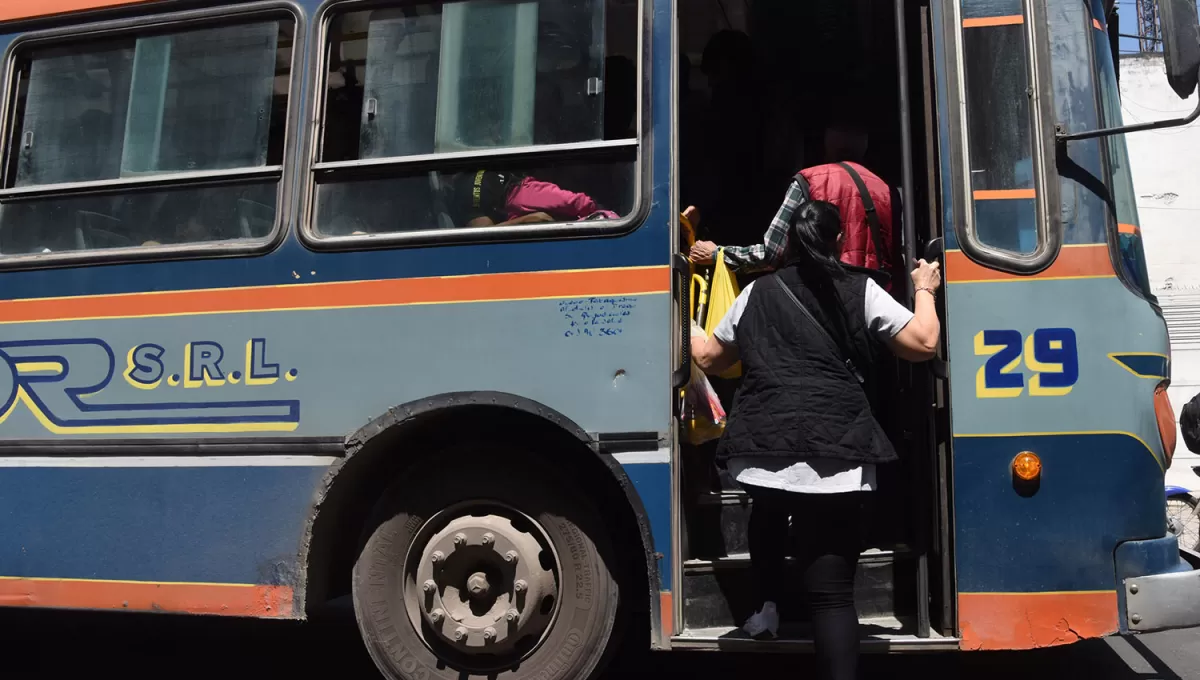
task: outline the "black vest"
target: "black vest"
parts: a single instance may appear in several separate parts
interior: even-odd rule
[[[881,463],[897,459],[896,452],[872,411],[876,381],[875,363],[881,348],[868,330],[864,312],[867,275],[851,268],[833,280],[839,302],[844,310],[844,331],[831,321],[815,295],[804,285],[796,267],[788,267],[775,274],[796,295],[833,338],[842,338],[841,342],[867,383],[861,386],[831,346],[774,281],[763,278],[755,283],[736,329],[736,343],[740,353],[744,375],[716,453],[719,459],[760,456],[794,459],[828,458],[865,463]]]

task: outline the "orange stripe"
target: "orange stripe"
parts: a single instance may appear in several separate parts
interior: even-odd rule
[[[1136,225],[1127,224],[1121,223],[1123,224],[1118,224],[1118,229],[1120,234],[1141,235],[1140,227]]]
[[[270,618],[287,618],[293,615],[293,588],[285,586],[73,580],[0,578],[0,606],[172,612]]]
[[[963,28],[991,27],[1010,25],[1017,25],[1025,23],[1023,15],[1007,15],[1005,16],[999,16],[963,19]]]
[[[1082,639],[1099,637],[1115,633],[1119,629],[1117,596],[1113,591],[1098,592],[1030,593],[960,593],[958,599],[962,650],[1017,650],[1069,644]]]
[[[1028,276],[1016,275],[994,270],[972,261],[961,250],[947,251],[945,255],[945,272],[946,280],[951,283],[969,283],[973,282],[1051,279],[1065,278],[1106,277],[1115,276],[1107,245],[1103,244],[1068,246],[1063,247],[1055,261],[1049,268],[1037,274]]]
[[[1106,30],[1103,24],[1097,19],[1093,17],[1093,24],[1094,28],[1102,31]]]
[[[660,591],[660,620],[664,638],[669,639],[673,634],[673,597],[671,591]]]
[[[23,19],[80,11],[98,9],[142,2],[147,0],[3,0],[0,4],[0,21]]]
[[[1036,191],[1033,189],[1022,189],[1018,190],[977,190],[973,192],[973,198],[980,201],[987,200],[1002,200],[1025,199],[1032,199],[1036,198]]]
[[[176,291],[0,301],[0,323],[77,319],[122,318],[238,312],[339,308],[579,297],[669,292],[670,287],[669,267],[640,267],[634,268],[472,275],[468,276],[358,281],[219,289]]]

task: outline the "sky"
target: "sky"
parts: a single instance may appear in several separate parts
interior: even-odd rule
[[[1117,0],[1117,4],[1121,18],[1120,23],[1120,32],[1129,35],[1137,33],[1137,23],[1136,2],[1133,0]],[[1120,49],[1122,53],[1135,53],[1139,51],[1138,41],[1134,38],[1121,37]],[[1197,2],[1198,8],[1200,8],[1200,1]]]

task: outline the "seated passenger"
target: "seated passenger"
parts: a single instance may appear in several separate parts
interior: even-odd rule
[[[599,207],[594,200],[585,194],[568,191],[552,183],[541,181],[527,175],[513,172],[479,170],[461,173],[455,181],[454,190],[455,199],[462,211],[461,223],[468,227],[497,226],[536,223],[565,222],[598,219],[618,219],[618,214]]]
[[[867,147],[867,135],[861,128],[849,123],[836,123],[826,129],[825,144],[827,163],[802,170],[792,182],[782,204],[764,236],[762,243],[749,246],[725,246],[724,253],[725,262],[738,273],[774,270],[783,264],[788,250],[788,233],[793,214],[802,206],[812,201],[827,201],[837,206],[844,221],[845,237],[842,242],[840,257],[842,262],[892,274],[895,267],[891,189],[883,180],[860,164]],[[690,259],[696,263],[710,264],[719,246],[710,241],[698,241],[691,250]],[[846,168],[853,170],[865,187],[878,224],[873,226],[866,202],[857,187],[858,181]]]

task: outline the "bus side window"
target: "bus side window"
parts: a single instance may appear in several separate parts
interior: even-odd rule
[[[610,44],[636,44],[637,13],[625,13],[616,0],[521,0],[509,3],[469,0],[462,2],[385,7],[334,14],[329,24],[322,117],[322,136],[314,165],[315,207],[308,233],[314,238],[443,230],[485,224],[611,220],[632,212],[634,164],[638,143],[629,127],[635,117],[630,111],[620,132],[606,130],[606,61]],[[470,179],[481,171],[513,179],[484,206]],[[614,74],[611,97],[636,108],[637,77],[624,71]],[[509,200],[521,190],[546,202]],[[565,184],[550,180],[551,176],[572,178]],[[537,150],[537,161],[524,159]]]
[[[134,26],[89,40],[31,41],[29,48],[16,50],[18,84],[13,108],[6,182],[0,189],[0,243],[27,241],[27,233],[39,234],[27,252],[93,251],[135,246],[267,239],[275,227],[275,206],[283,165],[283,140],[291,72],[294,20],[257,16],[238,24],[211,24],[201,20],[171,32]],[[269,221],[258,208],[252,221],[238,220],[239,201],[251,201],[272,211]],[[208,228],[194,228],[203,218],[199,206],[222,217]],[[8,209],[19,204],[35,205],[54,204],[54,210]],[[177,219],[161,220],[165,209]]]

